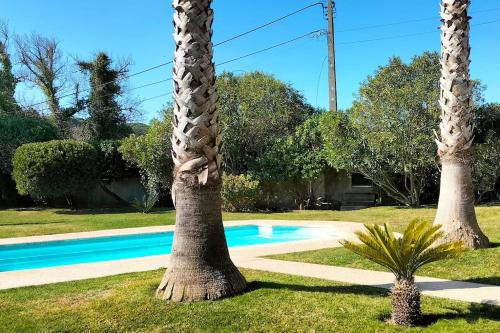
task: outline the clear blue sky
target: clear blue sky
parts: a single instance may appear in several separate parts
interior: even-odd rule
[[[173,56],[172,21],[171,0],[0,0],[0,19],[6,19],[14,31],[21,34],[35,32],[58,39],[67,55],[89,60],[97,51],[106,51],[114,57],[130,57],[133,61],[131,73],[171,60]],[[361,82],[379,66],[386,63],[389,57],[396,55],[407,61],[414,55],[427,50],[439,50],[439,0],[402,1],[398,0],[337,0],[336,30],[339,108],[346,108],[350,106]],[[328,106],[327,64],[323,62],[327,54],[326,37],[307,38],[286,46],[217,68],[218,73],[224,70],[240,73],[255,70],[260,70],[274,74],[277,78],[290,83],[305,95],[308,101],[315,106],[324,107]],[[311,0],[215,0],[214,43],[315,2]],[[314,30],[326,28],[326,23],[318,6],[275,25],[215,49],[215,62],[219,63],[287,40]],[[500,102],[500,66],[498,61],[500,52],[500,22],[472,27],[471,37],[472,53],[471,76],[487,85],[486,100],[490,102]],[[471,7],[472,24],[500,20],[500,0],[474,0]],[[134,87],[170,77],[171,67],[165,67],[130,79],[129,86]],[[158,111],[170,98],[166,97],[142,103],[143,114],[138,120],[147,121],[156,116]],[[171,82],[133,91],[139,100],[169,92],[171,88]],[[413,19],[427,19],[412,23],[388,26],[374,29],[343,31],[369,26],[404,21]],[[401,38],[346,44],[351,42],[428,32],[431,33]],[[23,89],[18,93],[36,102],[41,97]],[[473,12],[493,8],[497,9],[478,13]]]

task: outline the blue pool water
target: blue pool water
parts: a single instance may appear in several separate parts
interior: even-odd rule
[[[23,244],[0,246],[0,272],[40,268],[85,263],[167,254],[171,253],[173,232],[155,233],[105,237]],[[330,230],[320,228],[288,226],[267,226],[247,225],[245,226],[226,227],[225,231],[229,248],[233,247],[249,245],[277,243],[318,238],[333,235]]]

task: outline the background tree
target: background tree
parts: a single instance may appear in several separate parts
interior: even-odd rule
[[[104,140],[100,141],[95,141],[91,142],[97,153],[98,184],[102,191],[112,198],[121,205],[126,206],[130,206],[130,203],[124,199],[109,186],[114,182],[122,180],[126,178],[133,178],[137,177],[138,171],[135,167],[130,165],[124,158],[120,151],[122,143],[120,140]]]
[[[168,113],[168,120],[153,120],[145,135],[132,135],[122,141],[119,150],[125,160],[130,164],[139,168],[141,177],[141,181],[146,191],[146,197],[142,199],[144,212],[149,212],[154,205],[165,193],[169,193],[171,188],[173,164],[171,156],[172,144],[171,145],[172,127],[170,121],[172,113]]]
[[[174,37],[176,44],[173,75],[174,85],[174,106],[172,148],[172,154],[175,166],[172,193],[174,204],[176,208],[176,220],[172,252],[167,270],[157,290],[157,296],[162,299],[177,301],[192,301],[228,297],[243,291],[246,286],[246,281],[230,259],[222,222],[221,205],[221,182],[222,172],[221,139],[219,134],[216,83],[211,37],[213,33],[211,28],[213,17],[210,0],[174,0]]]
[[[276,182],[286,182],[295,199],[296,203],[300,209],[309,208],[313,208],[315,203],[313,195],[313,183],[319,177],[326,167],[326,161],[324,157],[324,149],[320,129],[320,114],[311,117],[298,126],[293,134],[277,139],[275,143],[271,146],[257,162],[259,168],[253,171],[262,181],[272,182],[274,187]]]
[[[482,105],[474,110],[473,114],[474,128],[474,138],[475,142],[473,154],[474,158],[472,177],[474,186],[478,201],[482,201],[489,194],[491,194],[490,199],[500,198],[500,193],[495,193],[495,187],[500,177],[500,104],[496,103],[492,103]]]
[[[472,95],[472,86],[469,76],[470,51],[469,36],[470,26],[468,12],[470,0],[441,0],[441,14],[442,20],[441,33],[442,53],[440,86],[441,90],[439,101],[441,108],[440,134],[437,138],[438,153],[442,167],[441,174],[440,193],[435,223],[443,226],[447,240],[462,240],[468,248],[474,248],[489,247],[489,240],[480,229],[475,215],[473,186],[471,176],[471,168],[472,164],[471,151],[473,140],[473,132],[471,120]]]
[[[97,140],[103,140],[120,138],[126,136],[131,131],[124,131],[126,119],[122,107],[118,101],[123,92],[121,82],[128,72],[128,62],[124,63],[116,68],[112,68],[112,61],[106,53],[100,52],[92,62],[87,62],[81,61],[77,63],[82,72],[89,73],[90,93],[86,104],[89,116],[86,123],[90,139]]]
[[[62,90],[67,86],[68,78],[68,63],[58,43],[55,39],[44,37],[37,34],[22,37],[18,36],[15,41],[20,64],[22,65],[20,72],[20,78],[38,87],[42,92],[45,97],[47,105],[53,116],[56,124],[62,135],[69,136],[69,121],[73,115],[81,110],[81,104],[79,101],[77,86],[75,90],[75,105],[70,107],[61,107],[59,96]]]
[[[21,111],[14,97],[17,83],[17,79],[14,75],[11,57],[8,51],[9,32],[7,24],[0,21],[0,115],[13,115]]]
[[[405,205],[416,207],[420,205],[420,196],[436,168],[434,153],[432,147],[432,130],[438,118],[438,107],[437,100],[439,92],[438,82],[439,74],[439,57],[437,53],[427,52],[413,58],[410,64],[404,64],[400,58],[391,58],[388,65],[381,67],[361,85],[358,98],[346,113],[325,116],[321,124],[326,148],[326,153],[329,164],[336,168],[361,173],[395,200]]]
[[[314,109],[306,103],[304,98],[299,92],[289,85],[278,80],[271,75],[260,72],[253,72],[239,76],[225,72],[217,78],[217,87],[219,95],[218,106],[220,110],[220,116],[222,140],[224,142],[223,151],[225,172],[236,175],[250,172],[259,167],[254,163],[275,143],[277,139],[293,133],[295,128],[314,113]]]
[[[256,210],[256,205],[258,201],[262,196],[262,192],[260,188],[260,184],[258,180],[251,176],[243,174],[241,175],[229,175],[225,174],[223,177],[223,184],[221,193],[222,199],[222,207],[225,212],[247,212]]]

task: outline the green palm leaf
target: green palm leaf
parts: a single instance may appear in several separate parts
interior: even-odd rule
[[[415,273],[417,269],[428,263],[444,259],[454,258],[463,252],[465,248],[461,242],[449,242],[436,245],[437,241],[442,238],[443,234],[439,225],[433,225],[427,221],[412,220],[400,238],[392,232],[387,224],[383,226],[377,225],[365,225],[366,231],[364,232],[359,231],[355,233],[360,242],[342,241],[341,244],[346,248],[380,265],[385,267],[395,274],[397,279],[411,279]]]

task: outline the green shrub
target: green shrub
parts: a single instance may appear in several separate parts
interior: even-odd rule
[[[145,212],[149,211],[160,197],[161,192],[170,188],[172,179],[173,162],[171,156],[171,140],[172,127],[169,121],[153,121],[145,135],[134,135],[122,140],[119,150],[123,157],[123,159],[140,170],[142,184],[146,190],[147,194],[143,201],[147,201],[146,209],[141,209]]]
[[[391,290],[392,306],[391,322],[400,325],[414,326],[421,320],[420,293],[415,283],[414,276],[417,270],[424,265],[440,260],[454,258],[466,251],[462,241],[447,242],[442,240],[444,232],[440,230],[441,226],[425,221],[414,220],[410,222],[400,238],[396,236],[386,223],[382,226],[365,224],[366,231],[356,231],[355,234],[360,242],[344,240],[340,242],[345,248],[390,270],[396,276],[395,285]]]
[[[18,190],[20,194],[29,194],[35,197],[44,198],[51,198],[64,197],[69,200],[72,194],[95,186],[98,173],[98,156],[95,148],[90,144],[78,141],[68,140],[56,140],[42,143],[32,143],[23,145],[16,150],[13,160],[13,176]]]
[[[119,150],[121,146],[121,140],[104,140],[102,141],[95,141],[91,143],[96,150],[98,158],[98,163],[99,177],[102,181],[109,182],[135,176],[135,178],[138,174],[137,169],[130,166],[124,158]]]
[[[241,175],[223,175],[223,184],[221,193],[222,197],[222,207],[224,211],[234,212],[251,211],[256,210],[256,205],[257,201],[261,195],[261,190],[259,186],[260,184],[258,180],[254,180],[251,176],[243,174]]]
[[[49,122],[41,118],[37,118],[13,116],[0,116],[0,173],[9,174],[12,172],[12,158],[16,149],[20,146],[27,143],[48,141],[53,140],[58,138],[57,128]]]

